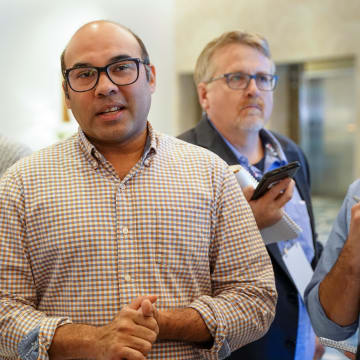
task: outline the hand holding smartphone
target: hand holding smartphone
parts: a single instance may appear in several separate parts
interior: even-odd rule
[[[288,164],[268,172],[264,174],[255,190],[253,195],[250,200],[255,200],[259,198],[265,194],[270,188],[281,180],[288,177],[293,178],[301,164],[297,160]]]

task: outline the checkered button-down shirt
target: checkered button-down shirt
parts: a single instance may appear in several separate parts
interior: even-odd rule
[[[48,359],[47,350],[57,327],[67,323],[85,323],[99,326],[110,322],[119,310],[139,295],[158,294],[157,309],[193,307],[201,314],[214,339],[212,349],[203,349],[181,341],[157,341],[147,359],[217,359],[220,348],[226,343],[233,349],[259,338],[268,329],[274,314],[276,295],[271,264],[250,210],[233,175],[222,160],[208,151],[153,131],[149,123],[148,145],[143,156],[124,179],[119,178],[113,168],[80,131],[70,139],[38,152],[20,162],[7,173],[0,184],[0,358],[11,359],[19,358],[18,347],[20,342],[37,328],[36,346],[40,359]]]

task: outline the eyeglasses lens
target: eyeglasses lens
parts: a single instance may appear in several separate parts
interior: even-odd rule
[[[125,61],[120,61],[110,64],[106,68],[106,72],[110,80],[114,83],[118,85],[127,85],[132,83],[136,81],[138,76],[138,68],[136,60],[127,60]],[[70,70],[68,74],[68,80],[72,89],[76,91],[86,91],[92,89],[96,84],[98,80],[99,74],[98,68],[94,67],[78,67]]]

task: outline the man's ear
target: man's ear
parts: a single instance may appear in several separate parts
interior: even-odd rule
[[[69,109],[70,108],[69,99],[70,99],[69,95],[68,86],[66,82],[67,81],[63,81],[62,83],[62,87],[64,92],[66,105]]]
[[[207,91],[207,84],[203,82],[200,82],[197,86],[197,90],[199,102],[202,108],[205,111],[205,113],[208,108],[208,104]]]
[[[156,71],[154,65],[150,64],[145,66],[146,76],[148,82],[151,90],[151,93],[154,93],[156,88]]]

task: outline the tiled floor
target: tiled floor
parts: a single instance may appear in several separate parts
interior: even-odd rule
[[[341,206],[343,199],[339,199],[327,198],[314,196],[312,197],[316,227],[316,230],[318,234],[318,238],[321,243],[325,244],[332,227],[334,221]],[[322,360],[344,360],[348,358],[338,351],[330,348],[326,348],[326,352],[322,358]],[[354,345],[355,345],[357,341],[357,334],[347,341]]]

